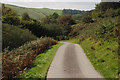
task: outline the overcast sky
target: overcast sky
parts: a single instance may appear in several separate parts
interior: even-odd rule
[[[95,4],[99,3],[97,2],[7,2],[7,3],[19,6],[30,8],[44,8],[57,9],[71,9],[84,10],[91,10],[95,8]]]
[[[102,0],[1,0],[1,2],[100,2]]]
[[[72,9],[87,10],[91,10],[95,8],[95,4],[97,4],[102,0],[1,0],[2,4],[3,3],[11,4],[24,7],[33,8],[44,8],[59,9]]]

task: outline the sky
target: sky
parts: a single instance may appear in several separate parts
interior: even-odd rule
[[[43,8],[58,9],[70,9],[85,10],[91,10],[95,8],[95,4],[97,4],[102,0],[1,0],[2,3],[10,4],[19,6],[23,7],[32,8]]]
[[[102,0],[1,0],[1,2],[100,2]]]
[[[83,10],[87,11],[85,10],[91,10],[95,8],[95,4],[97,4],[97,2],[7,2],[7,3],[19,6],[30,8],[44,8],[57,9],[72,9]]]

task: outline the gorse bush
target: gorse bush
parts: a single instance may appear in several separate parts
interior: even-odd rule
[[[20,47],[13,50],[12,51],[6,50],[3,52],[2,61],[3,59],[2,66],[3,66],[2,71],[2,77],[5,78],[10,79],[15,77],[19,77],[19,74],[22,73],[25,68],[30,68],[31,66],[31,65],[35,59],[35,57],[39,54],[43,52],[48,48],[53,45],[57,44],[58,43],[54,40],[50,38],[45,37],[47,38],[42,38],[35,40],[23,45],[23,46]]]
[[[10,50],[14,48],[16,48],[20,46],[26,42],[28,42],[32,40],[35,40],[36,38],[30,31],[26,29],[22,29],[17,26],[14,26],[6,24],[2,24],[2,35],[3,35],[2,39],[3,47],[2,45],[3,49],[4,49],[8,47]]]

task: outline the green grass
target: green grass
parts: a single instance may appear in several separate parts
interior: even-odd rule
[[[30,16],[31,18],[36,19],[38,20],[43,18],[54,13],[55,12],[59,14],[60,16],[62,14],[62,10],[57,10],[44,8],[39,9],[38,7],[38,9],[32,8],[28,8],[22,7],[11,5],[6,4],[5,6],[13,9],[17,11],[18,15],[20,15],[20,16],[25,12],[27,12]]]
[[[90,40],[89,38],[85,40],[81,43],[82,48],[83,48],[85,53],[86,53],[87,56],[90,60],[96,70],[102,75],[106,78],[118,78],[118,53],[117,55],[118,43],[116,41],[112,41],[112,40],[109,42],[105,41],[101,42],[102,41],[98,41]],[[100,45],[101,43],[101,47]]]
[[[74,43],[78,44],[79,42],[80,41],[76,38],[72,38],[74,39],[64,40],[58,41],[61,42],[65,42]]]
[[[25,70],[26,73],[21,76],[23,78],[45,78],[49,67],[53,59],[58,48],[62,45],[64,44],[60,43],[51,47],[43,53],[38,55],[36,58],[35,62],[33,63],[33,67],[32,67],[29,69]]]
[[[54,13],[55,12],[59,14],[60,16],[62,14],[62,10],[58,10],[46,8],[38,9],[33,8],[35,11],[43,13],[45,15],[50,15]]]
[[[71,34],[74,38],[74,33],[78,33],[79,35],[76,36],[81,38],[82,37],[90,37],[88,36],[96,37],[95,33],[98,32],[99,28],[101,28],[103,24],[104,25],[108,27],[112,25],[115,25],[112,27],[117,27],[115,26],[118,22],[117,19],[118,21],[118,17],[109,17],[101,19],[96,19],[98,20],[93,23],[86,24],[81,22],[72,26],[72,30]]]
[[[78,39],[74,38],[74,39],[59,41],[62,42],[68,42],[80,44],[86,54],[88,58],[91,62],[94,67],[100,74],[106,78],[118,78],[118,52],[117,54],[118,48],[118,43],[116,41],[112,40],[109,41],[111,42],[109,42],[102,40],[98,40],[98,41],[88,38],[84,40],[84,41],[80,43]]]

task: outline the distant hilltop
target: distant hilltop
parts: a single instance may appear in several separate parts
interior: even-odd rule
[[[20,16],[25,12],[29,13],[29,15],[31,18],[39,20],[45,17],[46,16],[48,16],[54,13],[55,12],[60,15],[62,14],[62,10],[53,9],[45,8],[29,8],[17,6],[15,5],[5,4],[5,6],[15,10],[17,11],[19,16]]]

